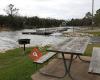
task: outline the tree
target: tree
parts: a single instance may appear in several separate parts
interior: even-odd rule
[[[97,26],[100,25],[100,10],[99,8],[96,12],[94,19],[95,23]]]
[[[89,12],[87,12],[85,16],[86,19],[92,19],[92,14]]]
[[[17,21],[21,19],[17,17],[17,16],[19,9],[15,8],[16,7],[12,4],[9,4],[4,10],[8,16],[7,15],[7,20],[8,20],[7,24],[9,28],[14,30],[19,29],[22,24],[22,21]]]
[[[92,16],[91,12],[87,12],[85,16],[82,21],[83,21],[83,25],[88,26],[90,26],[92,23]]]
[[[8,7],[3,10],[7,13],[8,16],[16,16],[18,14],[18,10],[20,9],[15,8],[13,4],[10,4],[7,6]]]

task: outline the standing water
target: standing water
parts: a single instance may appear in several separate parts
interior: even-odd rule
[[[37,35],[32,35],[22,34],[23,31],[31,31],[33,30],[25,29],[27,30],[15,31],[6,31],[0,32],[0,52],[15,48],[18,48],[19,47],[18,40],[19,39],[30,39],[30,44],[29,45],[25,45],[29,47],[34,46],[44,46],[49,44],[52,45],[57,44],[62,41],[66,40],[68,38],[62,37],[49,36]]]

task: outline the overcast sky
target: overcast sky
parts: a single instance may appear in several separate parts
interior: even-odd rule
[[[14,4],[16,8],[20,9],[19,12],[20,15],[27,16],[37,16],[46,18],[47,17],[61,19],[66,19],[77,18],[81,18],[85,16],[85,12],[86,14],[89,10],[91,13],[91,6],[92,0],[0,0],[0,14],[5,14],[4,10],[2,10],[8,6],[6,5],[13,4]],[[100,0],[94,0],[95,2],[95,11],[100,8]]]

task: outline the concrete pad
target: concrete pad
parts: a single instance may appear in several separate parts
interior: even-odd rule
[[[88,71],[89,67],[89,63],[87,63],[83,62],[78,59],[76,59],[75,61],[74,59],[71,69],[71,74],[74,79],[75,80],[100,80],[100,76],[98,75],[89,74]],[[53,60],[49,62],[50,63],[39,70],[45,72],[46,72],[46,73],[58,76],[62,76],[64,73],[64,68],[62,59],[53,59]],[[67,76],[63,77],[65,78],[59,78],[61,79],[46,76],[41,74],[38,72],[37,72],[31,76],[32,80],[72,80]],[[82,57],[82,59],[89,60],[90,60],[90,57]],[[68,60],[65,61],[68,63]]]

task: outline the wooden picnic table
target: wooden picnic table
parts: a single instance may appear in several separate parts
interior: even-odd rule
[[[89,38],[79,38],[77,37],[71,40],[72,41],[66,42],[65,41],[63,42],[58,44],[58,45],[50,47],[48,50],[48,51],[55,52],[59,52],[68,54],[72,53],[73,54],[77,54],[81,55],[84,54],[85,51],[87,47],[89,40]]]
[[[70,69],[72,64],[72,62],[74,58],[73,57],[74,55],[78,56],[83,55],[86,49],[89,42],[89,38],[83,37],[76,37],[74,38],[70,41],[69,42],[63,41],[65,42],[60,43],[57,45],[52,47],[47,50],[49,52],[56,52],[56,54],[61,54],[62,56],[62,58],[64,63],[65,73],[62,77],[50,75],[49,76],[60,78],[64,77],[68,74],[71,79],[73,79],[70,73]],[[71,56],[69,61],[69,65],[66,64],[65,55],[63,54],[70,54]]]
[[[90,63],[89,70],[88,72],[92,74],[96,74],[100,75],[100,47],[94,47],[93,50],[91,59]]]

